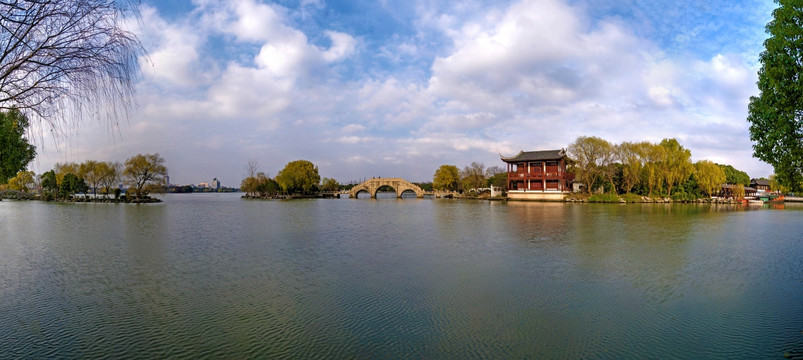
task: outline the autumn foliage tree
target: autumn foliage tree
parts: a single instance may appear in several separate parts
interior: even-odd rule
[[[433,177],[433,187],[435,190],[452,191],[457,191],[460,184],[460,176],[458,166],[450,165],[441,165],[436,171]]]

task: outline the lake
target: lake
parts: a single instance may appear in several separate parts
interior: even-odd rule
[[[803,358],[803,206],[788,204],[781,208],[670,204],[575,204],[426,199],[366,199],[274,201],[244,200],[237,194],[169,194],[161,204],[70,204],[0,201],[0,358],[610,358]]]

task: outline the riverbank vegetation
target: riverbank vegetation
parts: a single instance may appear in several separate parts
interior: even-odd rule
[[[492,186],[496,187],[503,188],[507,180],[507,174],[501,167],[497,166],[486,168],[483,163],[473,162],[461,169],[454,165],[441,165],[436,171],[433,176],[432,188],[436,191],[449,192],[456,194],[460,194],[465,197],[476,197],[484,191]]]
[[[127,159],[124,165],[118,162],[108,162],[89,160],[82,163],[69,162],[56,164],[53,169],[37,176],[31,171],[20,171],[5,184],[0,186],[0,190],[7,190],[27,196],[14,195],[15,198],[31,198],[49,201],[136,202],[137,203],[162,201],[147,195],[156,192],[162,192],[165,187],[164,182],[167,172],[164,159],[158,154],[138,154]],[[123,184],[129,185],[127,193],[122,194]]]
[[[676,139],[665,139],[658,143],[642,142],[625,142],[618,144],[613,144],[601,138],[581,136],[574,143],[570,144],[567,151],[572,163],[570,170],[574,172],[576,181],[582,183],[582,192],[586,194],[587,201],[606,202],[633,201],[638,198],[656,199],[678,201],[695,201],[719,195],[723,184],[731,184],[736,192],[733,196],[744,196],[744,187],[749,185],[750,177],[744,172],[734,168],[730,165],[716,164],[708,160],[701,160],[695,163],[691,162],[691,152],[680,144]]]
[[[254,161],[250,161],[246,166],[246,177],[241,181],[240,190],[245,193],[244,198],[283,198],[316,197],[321,196],[321,192],[331,192],[340,190],[341,186],[336,180],[329,178],[321,178],[317,167],[312,162],[305,160],[297,160],[287,163],[283,169],[277,173],[275,178],[268,177],[265,173],[260,171],[258,164]]]

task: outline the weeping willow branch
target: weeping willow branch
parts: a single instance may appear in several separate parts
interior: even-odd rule
[[[117,125],[121,119],[128,117],[133,102],[134,84],[139,74],[138,58],[144,51],[139,39],[124,26],[125,17],[130,14],[136,15],[136,4],[129,1],[109,0],[0,0],[0,110],[17,108],[32,120],[56,130],[87,117],[96,118],[110,125]]]

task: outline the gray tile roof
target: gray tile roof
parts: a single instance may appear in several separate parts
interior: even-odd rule
[[[561,149],[557,150],[527,151],[529,152],[520,151],[517,155],[509,157],[505,157],[500,155],[502,161],[510,163],[532,161],[558,160],[566,156],[565,150]]]

